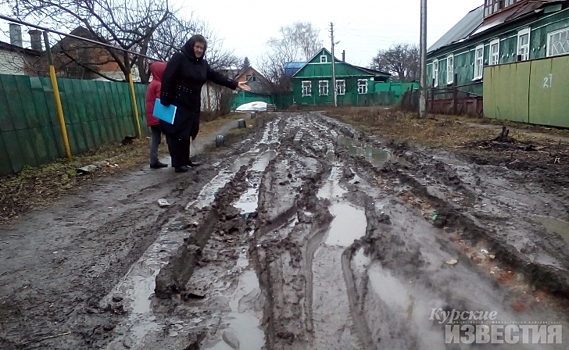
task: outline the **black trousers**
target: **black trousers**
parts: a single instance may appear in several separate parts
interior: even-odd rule
[[[169,153],[171,158],[172,166],[175,167],[179,167],[184,166],[188,164],[189,156],[190,156],[189,151],[189,139],[180,139],[167,134],[166,136],[168,147]]]

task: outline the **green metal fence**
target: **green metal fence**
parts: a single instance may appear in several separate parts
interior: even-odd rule
[[[38,166],[66,156],[50,78],[8,75],[0,75],[0,176],[20,172],[25,165]],[[121,141],[127,135],[136,136],[137,132],[132,101],[128,83],[64,79],[58,79],[62,105],[72,154],[76,155],[98,148],[107,143]],[[145,117],[145,99],[146,85],[136,84],[135,89],[140,122],[143,134],[148,135]]]
[[[534,124],[569,128],[569,79],[567,79],[569,70],[569,56],[564,56],[502,65],[486,67],[484,71],[484,90],[483,95],[485,116],[490,118],[515,121]]]

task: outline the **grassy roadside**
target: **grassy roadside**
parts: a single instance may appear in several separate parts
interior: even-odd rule
[[[329,116],[358,127],[364,131],[377,135],[385,139],[401,142],[405,141],[417,145],[441,148],[456,148],[475,141],[491,140],[498,136],[499,130],[469,126],[467,123],[473,123],[503,126],[530,131],[536,133],[533,134],[512,130],[509,135],[518,141],[525,142],[536,142],[543,138],[539,133],[556,135],[569,137],[569,130],[557,129],[519,123],[499,121],[482,118],[476,118],[461,116],[431,115],[424,119],[417,119],[413,113],[380,107],[340,107],[335,109],[327,108],[324,113]]]
[[[97,179],[112,176],[132,169],[138,166],[148,163],[150,138],[146,137],[142,139],[134,139],[131,144],[124,145],[117,143],[106,145],[97,150],[76,156],[71,160],[59,159],[51,163],[35,168],[26,166],[20,173],[0,178],[0,224],[7,222],[30,210],[42,208],[65,195],[72,194],[83,186]],[[243,118],[243,114],[231,114],[215,120],[200,124],[200,134],[205,135],[213,132],[231,120],[236,120]],[[78,168],[107,161],[109,164],[101,166],[86,174],[77,173]],[[161,155],[168,155],[166,143],[162,142],[159,149]]]

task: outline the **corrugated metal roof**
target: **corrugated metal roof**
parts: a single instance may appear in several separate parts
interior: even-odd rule
[[[483,20],[483,10],[484,6],[482,5],[477,8],[471,11],[454,26],[437,41],[426,51],[431,52],[460,40],[468,36],[473,31],[482,24]]]
[[[427,53],[430,53],[444,47],[482,33],[491,29],[502,25],[508,22],[517,20],[532,14],[537,10],[545,6],[557,3],[568,3],[568,0],[532,0],[524,3],[520,3],[495,14],[484,19],[484,4],[471,11],[444,35],[428,49]]]
[[[299,69],[303,67],[306,63],[307,62],[286,62],[284,66],[285,69]]]

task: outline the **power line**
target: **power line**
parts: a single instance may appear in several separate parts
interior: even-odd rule
[[[118,50],[155,61],[161,61],[161,60],[142,54],[125,49],[109,44],[79,36],[67,33],[63,33],[56,30],[51,29],[26,22],[3,15],[0,14],[0,19],[34,28],[68,37],[87,42],[108,48],[115,50]]]

